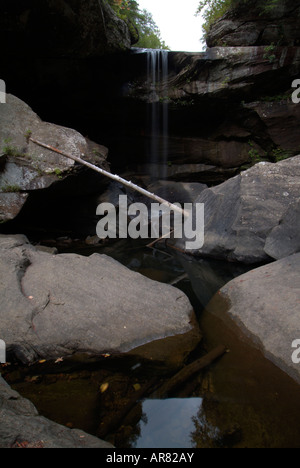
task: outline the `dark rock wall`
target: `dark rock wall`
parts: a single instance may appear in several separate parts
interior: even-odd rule
[[[57,0],[27,0],[21,2],[17,0],[2,0],[0,8],[0,39],[2,46],[2,56],[11,57],[21,57],[60,58],[65,57],[78,59],[80,58],[97,57],[131,48],[131,38],[127,25],[118,18],[105,0]]]

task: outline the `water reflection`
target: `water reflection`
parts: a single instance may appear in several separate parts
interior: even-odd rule
[[[140,435],[133,446],[136,448],[194,448],[196,443],[191,436],[196,429],[194,416],[201,410],[203,400],[200,398],[189,398],[187,399],[148,400],[144,401],[142,405],[143,417],[140,426]]]

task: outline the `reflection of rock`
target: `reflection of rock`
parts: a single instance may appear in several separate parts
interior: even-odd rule
[[[292,344],[300,335],[299,311],[300,283],[299,278],[300,254],[296,254],[263,267],[254,270],[228,283],[221,291],[221,295],[229,300],[229,310],[219,310],[218,316],[224,321],[233,320],[254,345],[261,350],[267,358],[298,382],[300,382],[300,366],[292,362]]]
[[[47,188],[55,182],[59,182],[72,172],[75,173],[75,163],[69,159],[29,142],[27,137],[32,134],[34,138],[68,153],[79,157],[83,154],[92,162],[96,162],[106,168],[107,149],[102,146],[93,143],[74,130],[44,122],[22,101],[11,95],[7,95],[7,104],[0,106],[0,137],[1,151],[7,155],[6,161],[0,171],[0,213],[2,222],[12,219],[20,212],[28,197],[28,193]]]
[[[270,259],[266,252],[272,255],[272,249],[265,247],[269,236],[274,237],[274,230],[286,216],[289,238],[282,236],[281,250],[284,251],[286,243],[291,254],[299,250],[299,229],[297,224],[292,225],[290,220],[293,214],[293,204],[298,200],[300,187],[300,155],[275,164],[267,163],[261,163],[219,186],[204,190],[196,202],[205,204],[205,242],[203,248],[197,254],[249,263],[256,263]],[[293,243],[288,239],[293,238]]]
[[[109,444],[87,434],[80,430],[68,428],[55,423],[39,415],[35,407],[27,400],[23,398],[9,387],[0,376],[0,417],[1,421],[0,432],[0,448],[110,448],[114,448]]]
[[[128,351],[150,342],[175,335],[183,335],[195,329],[193,321],[194,313],[188,298],[181,291],[170,286],[155,282],[129,270],[111,258],[95,254],[88,258],[77,255],[53,255],[38,251],[28,244],[23,236],[8,237],[2,236],[0,240],[1,277],[3,280],[1,286],[1,339],[5,340],[9,350],[24,362],[33,362],[39,357],[47,359],[80,352],[96,354]],[[192,349],[198,341],[196,337],[189,342]]]

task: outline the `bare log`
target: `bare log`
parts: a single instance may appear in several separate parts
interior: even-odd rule
[[[183,384],[196,374],[210,365],[219,358],[223,356],[227,351],[225,346],[220,345],[203,357],[199,359],[191,364],[185,367],[174,376],[171,378],[161,387],[155,392],[155,397],[158,397],[162,399],[165,398],[177,388]]]
[[[30,137],[29,140],[33,143],[39,146],[61,155],[62,156],[72,160],[89,168],[90,169],[95,171],[106,177],[107,177],[133,190],[138,192],[147,197],[167,207],[171,210],[175,211],[181,214],[186,217],[189,217],[189,213],[181,208],[144,189],[135,184],[109,172],[90,163],[76,156],[67,153],[49,145],[34,139],[35,138]]]

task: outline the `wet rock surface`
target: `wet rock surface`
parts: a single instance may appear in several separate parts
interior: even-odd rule
[[[213,306],[213,301],[208,307],[220,320],[226,322],[232,320],[249,340],[270,360],[299,383],[300,379],[300,370],[298,364],[293,363],[292,356],[294,350],[291,345],[300,336],[299,321],[299,303],[300,283],[299,278],[300,254],[296,254],[251,271],[233,280],[221,289],[220,295],[227,300],[225,304],[217,310]]]

